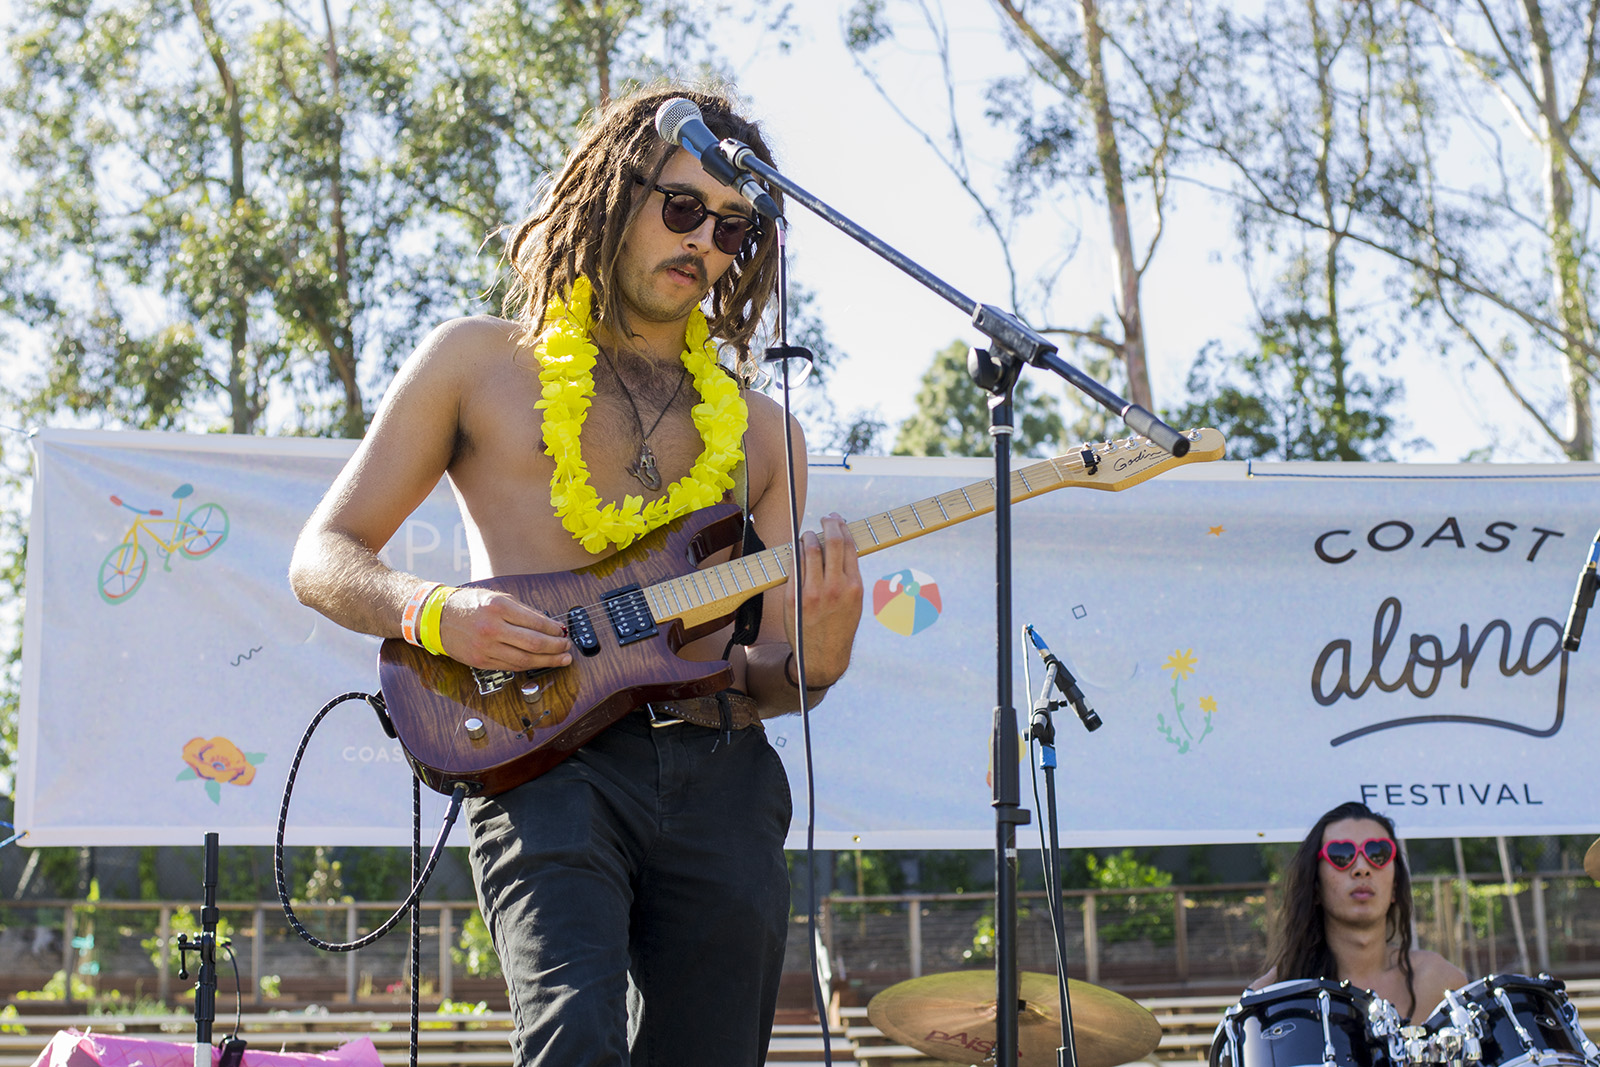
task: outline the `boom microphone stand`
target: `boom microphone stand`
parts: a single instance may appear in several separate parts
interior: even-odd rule
[[[1031,814],[1020,806],[1018,723],[1012,685],[1011,589],[1012,585],[1010,448],[1013,425],[1012,393],[1024,363],[1050,370],[1122,418],[1126,425],[1175,457],[1186,455],[1190,442],[1175,429],[1058,357],[1056,346],[1008,311],[974,301],[791,181],[737,140],[725,139],[718,146],[723,157],[737,168],[764,180],[971,316],[973,327],[990,339],[990,347],[969,353],[968,369],[975,382],[989,394],[995,467],[997,700],[993,712],[993,802],[995,822],[997,1017],[993,1063],[1010,1064],[1018,1060],[1018,1006],[1020,988],[1016,938],[1016,826],[1028,824]]]

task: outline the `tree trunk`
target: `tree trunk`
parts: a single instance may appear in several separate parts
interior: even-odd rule
[[[1089,74],[1087,92],[1096,130],[1096,153],[1101,169],[1115,253],[1118,285],[1118,315],[1123,327],[1121,350],[1126,365],[1131,401],[1154,411],[1143,334],[1140,294],[1141,276],[1134,253],[1119,149],[1105,78],[1103,51],[1104,34],[1099,23],[1097,0],[1081,0]]]
[[[233,289],[227,303],[230,319],[230,354],[227,381],[233,433],[244,434],[252,433],[257,414],[247,379],[248,345],[248,306],[240,244],[237,231],[239,213],[245,205],[244,134],[242,122],[242,106],[236,81],[230,70],[211,16],[208,0],[191,0],[191,8],[199,23],[211,59],[218,72],[224,92],[230,148],[230,174],[228,214],[233,235],[230,243],[227,284]]]
[[[1329,175],[1329,164],[1335,136],[1335,101],[1330,79],[1330,44],[1320,16],[1317,0],[1307,0],[1307,11],[1312,38],[1319,109],[1317,134],[1316,189],[1322,208],[1325,241],[1324,268],[1326,319],[1329,359],[1329,424],[1324,428],[1332,437],[1328,442],[1336,459],[1355,462],[1363,457],[1352,447],[1348,409],[1347,364],[1339,318],[1339,251],[1342,238],[1335,211],[1336,203]]]
[[[1567,156],[1555,127],[1559,122],[1556,77],[1551,45],[1538,0],[1522,0],[1529,27],[1530,60],[1538,98],[1540,142],[1544,155],[1545,194],[1549,213],[1547,230],[1559,317],[1567,333],[1592,345],[1595,339],[1593,323],[1582,278],[1580,239],[1573,226],[1573,192],[1567,172]],[[1569,341],[1564,341],[1566,382],[1571,413],[1570,437],[1561,444],[1570,460],[1593,460],[1594,452],[1590,373],[1587,354]]]
[[[357,375],[357,355],[354,350],[347,233],[343,209],[342,137],[344,130],[339,64],[335,34],[328,0],[322,0],[327,34],[326,59],[334,102],[333,157],[330,196],[337,285],[336,318],[328,332],[332,342],[327,354],[334,373],[344,390],[345,410],[339,426],[343,437],[359,439],[365,432],[364,404]]]

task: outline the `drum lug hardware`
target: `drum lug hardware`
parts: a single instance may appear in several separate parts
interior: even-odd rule
[[[1535,1067],[1542,1062],[1542,1056],[1530,1036],[1513,1010],[1510,1001],[1503,988],[1495,987],[1492,994],[1501,1007],[1513,1027],[1529,1058]]]
[[[1319,989],[1318,998],[1324,1041],[1323,1063],[1328,1067],[1335,1067],[1337,1059],[1331,1037],[1330,1020],[1331,1007],[1329,995],[1325,989]]]

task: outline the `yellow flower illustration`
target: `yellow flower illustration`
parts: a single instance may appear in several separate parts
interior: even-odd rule
[[[249,786],[256,776],[256,766],[266,758],[264,753],[245,752],[226,737],[203,738],[195,736],[182,747],[182,758],[187,766],[177,777],[178,781],[199,779],[203,781],[205,791],[214,803],[220,803],[222,785]]]
[[[1192,649],[1186,650],[1177,650],[1165,661],[1160,669],[1164,671],[1170,671],[1175,681],[1186,678],[1193,674],[1197,661]]]
[[[1210,695],[1200,698],[1199,703],[1201,710],[1209,714],[1217,711],[1215,698]]]

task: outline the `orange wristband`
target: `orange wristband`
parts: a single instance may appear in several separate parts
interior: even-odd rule
[[[441,584],[436,582],[420,582],[415,588],[402,613],[401,628],[403,638],[407,643],[423,648],[418,631],[418,626],[423,606],[428,598]]]

